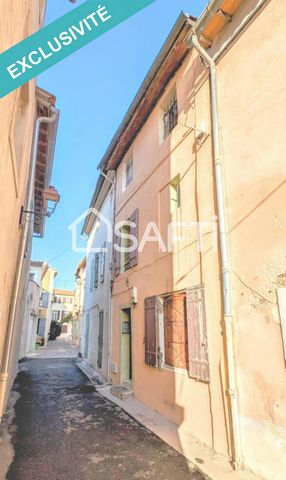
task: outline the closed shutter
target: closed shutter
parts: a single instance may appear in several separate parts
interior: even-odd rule
[[[94,284],[94,273],[95,263],[95,259],[93,259],[91,264],[90,277],[90,292],[94,291],[93,290]]]
[[[189,369],[190,376],[199,380],[209,382],[210,380],[209,363],[208,348],[205,304],[204,287],[202,286],[198,286],[187,291],[187,308],[188,330]]]
[[[101,283],[104,283],[105,276],[106,260],[106,252],[102,250],[101,257],[101,262],[100,279]],[[106,242],[105,242],[102,248],[105,250],[106,248]]]
[[[120,251],[114,248],[114,275],[117,276],[120,274]],[[119,236],[115,234],[114,237],[114,245],[120,246],[120,238]]]
[[[138,228],[139,212],[137,208],[133,213],[129,219],[130,222],[134,223],[134,226],[130,226],[130,234],[133,235],[138,241]],[[137,244],[137,248],[130,252],[129,257],[129,268],[131,268],[137,265],[138,263],[138,246]]]
[[[188,349],[187,326],[186,303],[186,294],[184,292],[171,295],[171,296],[164,298],[164,327],[165,359],[165,365],[183,369],[188,369]]]
[[[98,355],[97,364],[100,369],[102,368],[103,352],[103,342],[104,322],[104,311],[100,311],[99,314],[99,325],[98,344]]]
[[[157,296],[152,296],[154,297],[149,297],[145,299],[145,362],[147,365],[155,367],[157,364]]]
[[[94,274],[94,288],[97,288],[98,286],[99,268],[99,264],[100,254],[98,253],[96,253],[95,257]]]

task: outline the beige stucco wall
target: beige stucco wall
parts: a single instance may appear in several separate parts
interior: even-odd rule
[[[35,81],[29,83],[0,100],[0,122],[1,126],[0,133],[0,201],[1,205],[0,220],[2,227],[0,239],[0,286],[1,290],[0,303],[0,358],[2,357],[6,331],[10,300],[17,261],[17,254],[22,230],[19,225],[20,210],[25,201],[27,193],[26,189],[28,180],[34,127],[35,111]],[[0,0],[0,52],[4,51],[34,32],[39,28],[43,20],[45,4],[45,0],[9,0]],[[15,333],[13,356],[9,385],[13,383],[18,356],[16,351],[20,345],[17,339],[21,337],[21,322],[17,322],[17,327]],[[24,278],[22,283],[26,281],[26,272]],[[29,265],[24,268],[25,273]]]
[[[285,25],[286,5],[284,1],[274,0],[267,3],[261,13],[220,61],[218,67],[220,114],[222,132],[228,207],[233,277],[233,307],[235,315],[235,334],[238,375],[239,403],[244,455],[246,464],[266,478],[278,480],[286,469],[286,374],[276,290],[286,272],[286,212],[284,207],[286,191],[286,143],[284,130],[286,121],[286,89],[285,85],[286,65],[282,60],[286,54],[286,42]]]
[[[218,63],[219,110],[230,237],[235,341],[241,430],[244,462],[246,466],[267,479],[278,480],[285,469],[286,447],[286,375],[279,315],[277,306],[276,289],[285,271],[285,152],[286,148],[284,137],[286,88],[285,81],[285,31],[283,21],[286,11],[286,2],[271,0],[236,40]],[[218,255],[213,248],[211,228],[205,228],[202,254],[197,253],[197,237],[195,229],[184,245],[175,246],[173,255],[159,253],[157,245],[149,244],[139,256],[138,266],[121,275],[115,281],[113,295],[113,360],[120,367],[120,308],[131,304],[129,287],[138,287],[138,304],[132,308],[133,362],[133,389],[138,398],[179,425],[178,432],[189,431],[206,444],[225,454],[229,453],[229,420],[226,390],[224,335],[221,320],[221,294]],[[191,52],[171,82],[165,95],[176,85],[179,107],[179,124],[164,143],[160,145],[160,107],[156,107],[135,140],[125,160],[133,154],[134,166],[134,180],[122,193],[123,162],[118,169],[117,182],[116,221],[129,218],[135,208],[139,208],[139,238],[150,220],[160,225],[162,232],[170,220],[168,182],[179,173],[181,177],[182,205],[174,220],[211,221],[216,212],[213,174],[208,74],[195,52]],[[209,385],[189,379],[187,373],[159,370],[144,365],[144,298],[188,287],[205,282],[211,381]],[[214,51],[223,43],[258,1],[246,1],[232,22],[217,40]],[[195,143],[195,132],[192,127],[200,128],[203,121],[207,134],[202,144]],[[120,373],[113,375],[113,383],[120,383]]]

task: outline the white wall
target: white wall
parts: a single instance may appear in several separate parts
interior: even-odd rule
[[[110,330],[110,288],[112,276],[111,268],[112,262],[112,243],[108,242],[107,228],[103,220],[94,225],[88,240],[86,275],[84,303],[83,329],[82,333],[81,348],[82,354],[92,366],[95,369],[106,379],[108,379],[109,347]],[[100,276],[102,259],[100,258],[98,283],[98,287],[90,289],[90,281],[92,273],[92,263],[95,257],[94,248],[101,249],[106,241],[106,250],[105,259],[104,282],[101,282]],[[106,218],[113,226],[114,212],[114,195],[112,187],[107,194],[100,209],[100,214]],[[99,314],[100,310],[104,312],[103,333],[103,351],[102,368],[99,368],[97,361],[98,357]],[[88,323],[88,316],[89,318],[89,326]],[[84,354],[87,353],[87,358]]]

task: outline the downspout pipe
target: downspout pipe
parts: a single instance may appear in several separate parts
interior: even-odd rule
[[[26,246],[29,234],[30,222],[25,222],[20,242],[17,260],[17,264],[13,286],[6,333],[4,347],[4,353],[2,358],[0,374],[0,425],[4,413],[5,401],[7,386],[14,334],[16,320],[17,304],[21,281],[22,271],[25,256]],[[38,145],[40,132],[41,123],[52,124],[58,119],[58,112],[53,106],[51,109],[52,113],[51,117],[46,117],[42,116],[37,118],[35,128],[34,142],[30,172],[30,179],[28,183],[28,196],[26,205],[28,210],[33,210],[33,200],[36,169]]]
[[[235,363],[234,345],[233,322],[231,291],[231,271],[230,266],[229,243],[227,228],[227,222],[223,176],[223,167],[219,129],[218,102],[217,79],[217,71],[215,62],[208,54],[200,44],[197,35],[193,30],[187,40],[187,45],[191,48],[195,48],[199,54],[209,66],[210,74],[211,114],[212,118],[212,135],[214,158],[216,195],[217,203],[219,228],[220,254],[222,281],[223,307],[223,316],[225,331],[228,381],[228,391],[230,403],[231,429],[233,448],[232,460],[234,468],[238,471],[242,466],[242,446],[240,428],[238,402],[238,396]]]

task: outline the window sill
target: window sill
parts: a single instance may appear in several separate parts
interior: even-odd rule
[[[170,372],[181,374],[188,376],[188,371],[186,369],[180,368],[170,366],[163,364],[161,367],[162,370],[166,370]]]

